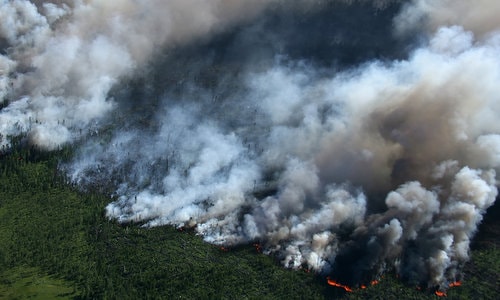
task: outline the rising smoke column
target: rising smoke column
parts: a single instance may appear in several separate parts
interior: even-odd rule
[[[266,253],[273,254],[288,268],[308,267],[354,285],[368,282],[390,268],[410,282],[443,289],[460,277],[460,268],[468,259],[469,244],[484,213],[497,197],[495,173],[499,166],[500,141],[499,114],[500,44],[493,19],[472,17],[489,11],[466,1],[409,1],[395,20],[397,34],[421,32],[420,23],[426,28],[421,44],[404,59],[391,61],[369,61],[346,70],[327,69],[307,61],[294,61],[280,55],[274,63],[246,69],[229,79],[223,76],[212,90],[189,78],[173,91],[166,90],[152,109],[149,126],[136,126],[144,120],[130,121],[129,126],[111,126],[111,133],[87,138],[80,144],[78,157],[63,169],[74,182],[84,185],[113,181],[115,200],[105,208],[108,216],[121,222],[138,222],[146,226],[173,225],[194,227],[208,242],[224,245],[259,242]],[[99,93],[98,103],[113,106],[106,99],[112,84],[152,55],[152,49],[170,40],[140,30],[136,35],[121,34],[111,49],[122,49],[127,59],[97,64],[99,72],[85,85],[84,74],[73,67],[58,74],[69,81],[59,86],[60,77],[52,83],[37,77],[41,64],[18,83],[14,80],[14,91],[28,90],[32,92],[7,106],[0,116],[5,120],[26,120],[40,110],[32,109],[33,95],[39,89],[58,96],[48,102],[44,111],[63,108],[56,116],[68,115],[61,99],[73,99],[74,88],[105,84],[102,77],[112,79]],[[77,2],[71,6],[60,6],[53,27],[68,30],[102,28],[84,20],[97,13],[91,9],[77,23],[78,7],[94,8]],[[15,73],[21,60],[11,54],[2,56],[1,63]],[[1,132],[17,127],[32,133],[33,140],[43,146],[36,129],[22,128],[26,121],[14,126],[12,121]],[[471,12],[471,17],[457,19],[443,14],[445,10]],[[154,35],[149,50],[133,50]],[[100,8],[99,13],[128,7],[110,3],[108,8]],[[9,86],[13,76],[3,76],[1,86]],[[138,116],[113,111],[118,119]],[[121,18],[140,21],[135,15],[119,14]],[[88,131],[90,121],[80,121],[78,125]],[[8,3],[34,8],[22,0]],[[61,120],[53,129],[69,129]],[[48,130],[46,137],[50,142],[56,130]],[[76,56],[88,65],[87,51],[80,57]],[[101,46],[115,33],[110,29]],[[9,43],[22,42],[18,34],[12,39]],[[37,89],[28,84],[42,81]],[[10,87],[3,94],[12,94]],[[481,25],[481,20],[492,24]]]

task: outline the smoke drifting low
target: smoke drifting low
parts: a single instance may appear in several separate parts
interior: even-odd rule
[[[225,25],[250,18],[272,1],[264,0],[252,1],[234,0],[218,1],[178,0],[168,2],[156,0],[140,1],[125,0],[115,1],[60,1],[53,3],[42,1],[2,0],[0,8],[0,44],[3,50],[0,61],[0,94],[4,103],[7,99],[13,102],[0,117],[3,135],[15,135],[28,131],[34,144],[50,150],[80,137],[78,133],[113,109],[113,103],[108,97],[109,89],[121,79],[149,60],[158,48],[179,45],[222,29]],[[3,140],[2,145],[8,144]]]
[[[288,6],[274,1],[160,1],[123,1],[103,5],[100,1],[43,3],[24,1],[2,1],[0,33],[0,95],[4,106],[0,113],[0,131],[4,137],[26,133],[32,143],[50,150],[71,141],[78,150],[74,161],[62,167],[72,181],[84,187],[105,185],[114,188],[113,201],[105,208],[108,216],[121,222],[136,222],[149,226],[169,225],[194,227],[208,242],[227,246],[256,242],[290,268],[310,268],[354,286],[369,282],[391,268],[408,282],[445,290],[449,283],[461,279],[460,269],[468,259],[470,243],[485,212],[497,198],[496,172],[500,166],[500,34],[500,22],[491,17],[498,6],[495,1],[380,1],[373,5],[365,1],[325,1],[315,5],[300,1]],[[372,34],[356,31],[353,15],[368,23]],[[464,12],[465,18],[455,18],[453,12]],[[318,36],[318,32],[327,25],[329,31]]]

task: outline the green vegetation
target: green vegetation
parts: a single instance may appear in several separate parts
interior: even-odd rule
[[[405,285],[389,274],[377,285],[346,294],[342,289],[328,286],[325,279],[303,271],[291,271],[283,268],[271,257],[260,254],[250,245],[224,251],[218,247],[205,243],[191,231],[181,231],[168,226],[146,229],[134,224],[121,225],[104,217],[104,207],[111,199],[96,191],[79,192],[75,187],[67,184],[57,171],[57,160],[69,156],[68,149],[46,154],[33,149],[16,147],[13,152],[0,156],[0,299],[169,299],[175,298],[204,299],[328,299],[338,298],[359,299],[427,299],[436,297],[431,292],[421,291]],[[495,234],[491,241],[477,246],[473,253],[473,260],[467,265],[464,284],[449,291],[448,298],[455,299],[488,298],[493,299],[499,294],[500,252]]]
[[[5,299],[25,299],[29,298],[34,299],[45,299],[49,300],[54,299],[59,299],[74,298],[78,296],[75,289],[75,286],[59,279],[55,279],[52,277],[42,273],[39,269],[22,267],[16,267],[18,268],[13,268],[2,274],[0,285],[0,298]]]

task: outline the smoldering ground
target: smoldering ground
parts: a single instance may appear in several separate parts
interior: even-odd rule
[[[114,201],[105,208],[108,216],[121,222],[136,222],[149,226],[167,225],[192,226],[209,242],[224,245],[259,242],[266,253],[274,255],[288,268],[311,268],[353,285],[366,283],[391,268],[408,282],[446,289],[448,283],[460,279],[460,269],[468,259],[469,244],[487,208],[492,205],[497,196],[496,171],[499,165],[498,83],[500,77],[498,24],[489,12],[497,6],[491,0],[476,6],[466,1],[417,1],[324,1],[315,5],[298,2],[291,6],[273,1],[260,1],[246,14],[248,7],[240,1],[228,1],[223,8],[210,1],[192,14],[185,6],[197,1],[162,4],[147,0],[142,5],[129,1],[102,7],[91,1],[35,6],[26,1],[4,1],[3,12],[11,17],[13,9],[25,22],[13,18],[15,31],[2,27],[3,43],[1,89],[3,99],[10,98],[0,115],[3,135],[27,133],[33,143],[50,149],[71,141],[78,152],[73,161],[61,167],[72,181],[84,187],[104,186],[113,188]],[[137,11],[147,14],[153,6],[156,11],[146,22]],[[41,30],[48,38],[38,40],[31,37]],[[456,19],[447,10],[461,12],[465,17]],[[185,26],[186,16],[200,21]]]

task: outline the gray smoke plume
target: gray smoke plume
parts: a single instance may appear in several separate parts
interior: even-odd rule
[[[172,47],[223,29],[228,24],[250,18],[273,1],[269,0],[246,1],[240,0],[210,1],[186,0],[162,1],[158,0],[138,1],[129,0],[111,1],[58,1],[54,3],[42,1],[2,0],[0,4],[0,44],[2,51],[0,58],[0,93],[2,102],[13,102],[0,115],[2,135],[14,135],[28,133],[32,142],[41,147],[52,149],[79,137],[79,132],[111,111],[114,105],[108,94],[113,85],[150,59],[157,49],[164,47]],[[7,145],[8,141],[2,140],[1,145]]]
[[[369,282],[387,270],[393,270],[409,282],[443,290],[461,277],[460,269],[468,259],[470,243],[487,208],[493,204],[497,196],[496,172],[500,166],[500,84],[500,24],[492,15],[500,10],[493,1],[391,1],[323,1],[317,5],[299,1],[290,5],[272,1],[148,1],[123,1],[104,4],[98,1],[44,3],[24,1],[4,1],[0,9],[1,23],[0,92],[4,106],[0,114],[0,129],[3,136],[27,133],[32,143],[50,149],[73,140],[78,153],[73,161],[62,167],[71,181],[85,187],[113,188],[113,201],[105,208],[108,216],[121,222],[136,222],[145,226],[175,225],[193,227],[207,242],[228,246],[256,242],[290,268],[308,268],[331,275],[352,286]],[[354,15],[368,23],[366,32],[352,25]],[[453,13],[465,13],[464,18],[456,18]]]

